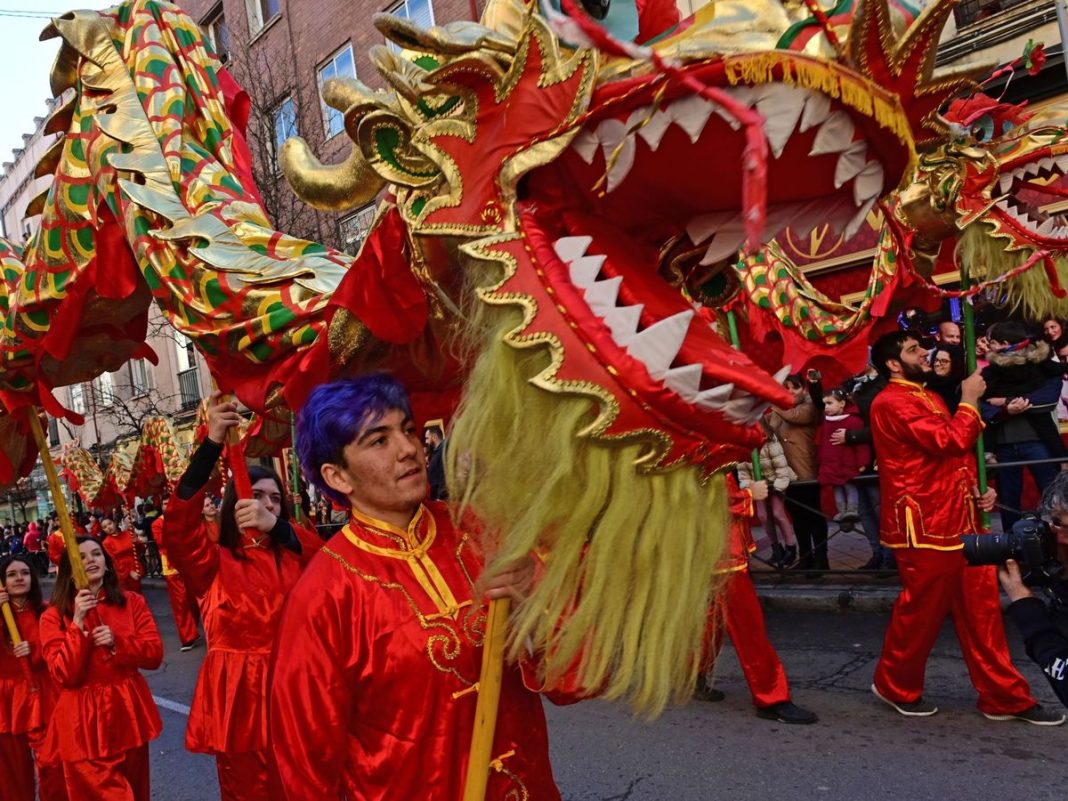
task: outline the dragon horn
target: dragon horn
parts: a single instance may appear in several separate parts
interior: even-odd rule
[[[387,183],[374,170],[364,157],[358,147],[354,147],[350,155],[344,162],[334,165],[325,165],[315,157],[307,143],[298,136],[284,142],[280,156],[280,164],[286,179],[294,193],[303,201],[318,209],[340,212],[369,203]]]

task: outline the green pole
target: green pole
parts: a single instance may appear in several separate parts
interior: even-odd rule
[[[295,414],[291,414],[291,437],[290,460],[291,483],[294,500],[294,513],[298,523],[304,523],[302,518],[303,512],[300,502],[300,482],[296,456],[296,433]]]
[[[736,350],[740,350],[740,338],[738,332],[736,317],[733,310],[728,309],[726,313],[731,344]],[[754,448],[751,458],[753,471],[753,477],[755,481],[759,481],[763,480],[762,470],[760,465],[759,450]]]
[[[969,375],[977,369],[976,340],[974,313],[972,298],[965,296],[962,300],[962,314],[964,326],[967,371]],[[976,444],[977,478],[977,483],[980,494],[986,493],[988,486],[985,456],[984,438],[981,431]],[[970,280],[966,265],[960,264],[960,280],[962,290],[967,291],[970,287]],[[989,529],[990,523],[990,515],[986,512],[981,512],[981,520],[984,527]]]

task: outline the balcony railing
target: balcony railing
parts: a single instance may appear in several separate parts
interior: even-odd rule
[[[200,402],[201,398],[201,394],[198,371],[195,367],[177,373],[181,400],[181,411],[188,411],[196,408]]]

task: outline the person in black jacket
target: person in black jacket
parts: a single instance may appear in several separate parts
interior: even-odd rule
[[[1003,588],[1012,602],[1008,609],[1008,613],[1023,637],[1028,656],[1041,668],[1054,692],[1063,705],[1068,706],[1068,639],[1058,627],[1045,603],[1034,595],[1023,582],[1019,565],[1013,560],[1008,560],[999,570],[999,578]],[[1068,509],[1063,513],[1068,517]]]

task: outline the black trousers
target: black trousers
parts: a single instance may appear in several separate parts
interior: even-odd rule
[[[829,569],[827,546],[828,527],[826,519],[820,511],[820,486],[814,482],[803,484],[791,484],[786,490],[786,506],[794,523],[801,566],[822,569]]]

